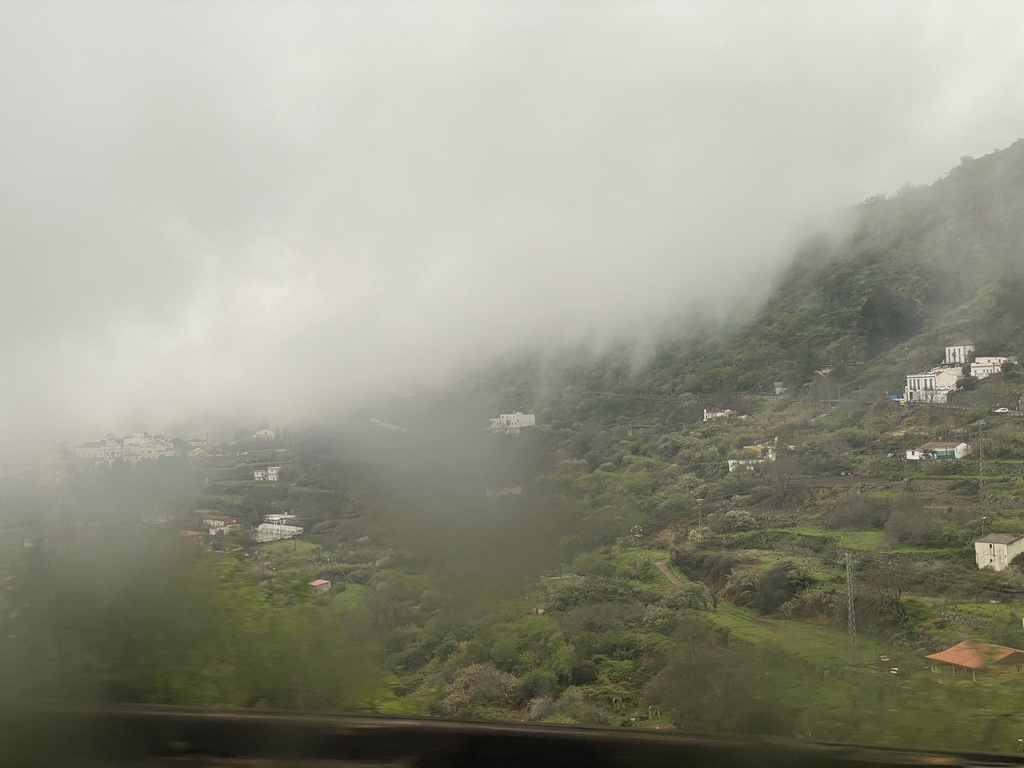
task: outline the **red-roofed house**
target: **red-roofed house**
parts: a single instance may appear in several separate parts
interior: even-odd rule
[[[316,579],[308,584],[317,592],[326,592],[330,590],[331,586],[331,581],[322,579]]]
[[[943,651],[925,657],[930,660],[951,665],[953,669],[960,668],[971,671],[973,679],[977,670],[991,666],[1014,667],[1020,672],[1024,661],[1024,651],[1008,647],[974,641],[964,641]]]

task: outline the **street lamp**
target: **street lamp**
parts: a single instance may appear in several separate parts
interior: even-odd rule
[[[987,519],[987,516],[982,516],[981,521],[981,536],[984,537],[985,533],[985,523]]]

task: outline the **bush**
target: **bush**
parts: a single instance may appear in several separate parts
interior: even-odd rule
[[[518,691],[518,681],[513,675],[501,672],[489,664],[475,664],[456,671],[452,681],[446,688],[441,706],[447,715],[472,715],[479,707],[510,707],[515,704]]]
[[[729,533],[750,531],[757,528],[757,523],[754,517],[748,512],[744,510],[734,510],[724,513],[714,513],[708,516],[708,525],[714,533]]]
[[[801,592],[781,606],[780,611],[789,619],[821,624],[834,622],[838,616],[839,598],[835,591],[819,588],[809,588]]]

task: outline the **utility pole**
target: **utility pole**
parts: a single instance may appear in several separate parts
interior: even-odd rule
[[[634,537],[635,547],[635,567],[639,570],[640,560],[640,540],[643,534],[643,530],[641,526],[635,524],[631,529],[630,533]]]
[[[978,434],[979,475],[979,495],[982,489],[983,491],[984,481],[984,458],[982,436],[982,430],[985,422],[982,419],[978,424],[979,429]]]
[[[857,641],[855,616],[852,574],[852,560],[849,552],[844,552],[845,556],[847,591],[847,617],[849,641],[848,656],[849,664],[853,666],[859,666],[861,662]]]

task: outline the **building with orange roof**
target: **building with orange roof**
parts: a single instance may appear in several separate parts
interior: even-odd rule
[[[1024,662],[1024,651],[1008,647],[974,641],[964,641],[943,651],[926,656],[926,659],[950,665],[955,673],[956,668],[970,670],[973,680],[977,670],[993,666],[1004,667],[1016,667],[1016,671],[1020,671]]]
[[[309,583],[309,586],[318,592],[325,592],[329,591],[331,587],[331,583],[329,580],[321,579],[317,579]]]

